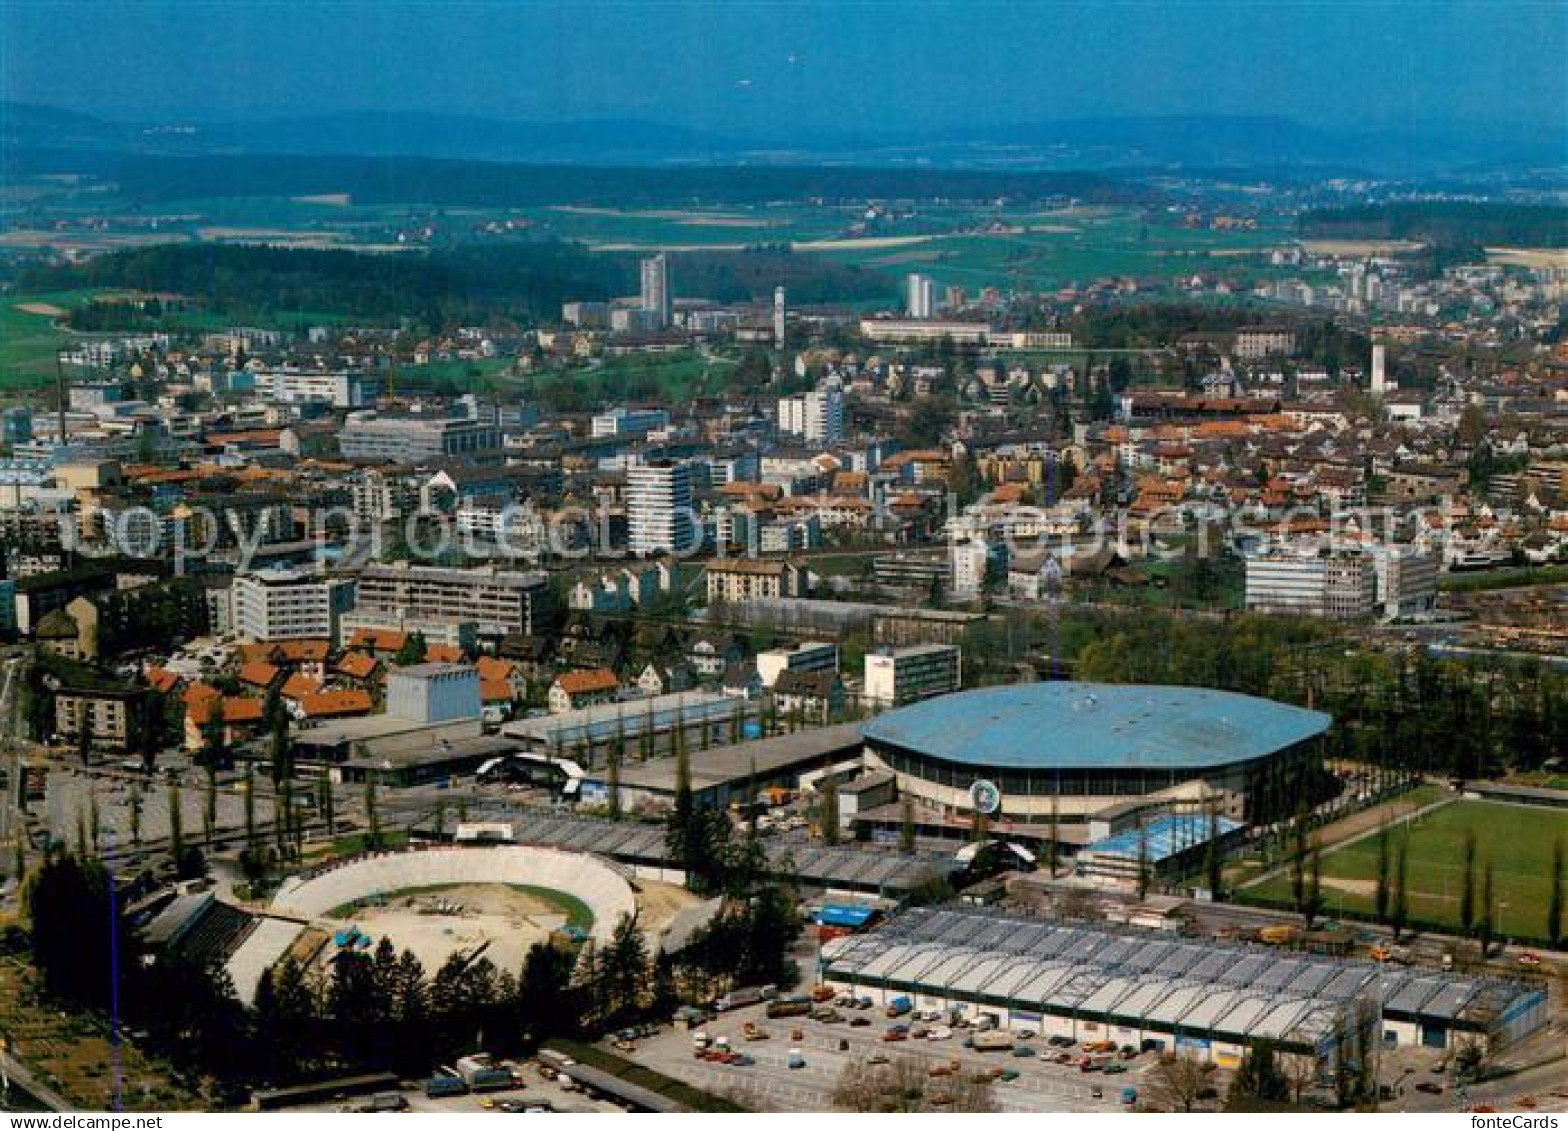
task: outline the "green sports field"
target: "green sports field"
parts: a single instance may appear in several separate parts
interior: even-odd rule
[[[1550,889],[1554,838],[1568,834],[1568,816],[1561,810],[1488,802],[1456,801],[1408,824],[1391,829],[1393,843],[1404,830],[1408,836],[1408,887],[1411,920],[1444,925],[1458,933],[1463,876],[1463,847],[1466,828],[1474,828],[1477,846],[1476,888],[1478,901],[1485,861],[1492,860],[1499,936],[1543,937]],[[1370,913],[1374,910],[1378,851],[1376,835],[1324,854],[1322,883],[1327,915],[1346,910]],[[1290,900],[1290,876],[1283,874],[1240,894],[1242,899]]]

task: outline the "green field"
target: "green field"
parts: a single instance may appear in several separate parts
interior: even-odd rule
[[[1565,835],[1568,822],[1561,810],[1489,802],[1457,801],[1434,811],[1408,825],[1396,826],[1392,835],[1408,829],[1408,881],[1411,920],[1440,925],[1457,934],[1463,885],[1463,847],[1466,829],[1474,829],[1477,845],[1476,891],[1478,901],[1485,861],[1492,861],[1499,936],[1540,938],[1545,932],[1554,838]],[[1322,883],[1326,915],[1333,916],[1346,910],[1368,914],[1374,912],[1378,849],[1376,835],[1328,852],[1324,857]],[[1240,893],[1239,898],[1288,901],[1292,892],[1288,873]]]
[[[738,361],[724,356],[683,350],[664,354],[638,354],[600,359],[588,364],[546,369],[524,379],[521,387],[540,397],[545,406],[564,411],[593,409],[605,404],[625,401],[658,403],[675,408],[695,397],[722,391]]]
[[[1247,232],[1189,229],[1166,222],[1147,223],[1142,212],[1131,208],[1072,208],[1055,211],[928,203],[894,221],[883,221],[859,233],[850,230],[863,217],[859,208],[790,205],[714,210],[527,209],[527,214],[539,231],[604,249],[638,250],[734,247],[763,243],[790,243],[800,250],[895,275],[917,270],[931,275],[939,286],[959,285],[976,294],[984,286],[1052,287],[1114,275],[1132,275],[1165,280],[1195,274],[1266,276],[1275,273],[1260,255],[1291,240],[1295,234],[1284,219]]]
[[[34,387],[54,381],[56,350],[70,343],[70,336],[56,326],[54,315],[24,310],[24,306],[35,305],[67,309],[89,297],[88,291],[57,294],[6,295],[0,298],[0,391]]]

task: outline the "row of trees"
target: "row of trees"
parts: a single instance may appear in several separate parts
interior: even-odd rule
[[[1288,618],[1240,615],[1221,620],[1141,612],[1137,614],[1098,613],[1061,617],[1054,626],[1035,626],[1032,637],[1052,636],[1053,651],[1073,664],[1078,679],[1210,686],[1294,702],[1331,713],[1339,724],[1329,734],[1328,754],[1405,772],[1442,774],[1468,779],[1509,771],[1533,771],[1568,747],[1568,676],[1536,662],[1465,663],[1435,660],[1424,652],[1390,654],[1357,646],[1338,625]]]
[[[63,1005],[105,1015],[114,1010],[125,1026],[147,1029],[149,1042],[182,1065],[221,1080],[228,1090],[315,1074],[376,1069],[417,1077],[445,1059],[481,1048],[506,1053],[526,1052],[551,1037],[590,1034],[668,1012],[679,1000],[706,1000],[725,987],[793,978],[785,952],[800,925],[792,902],[779,888],[763,885],[752,898],[731,900],[679,956],[656,954],[635,919],[624,916],[601,947],[588,942],[578,949],[542,942],[531,948],[517,972],[499,969],[487,959],[454,955],[431,975],[411,951],[397,952],[386,938],[371,952],[343,949],[323,968],[286,957],[260,981],[253,1009],[242,1006],[222,965],[143,949],[109,872],[90,851],[51,852],[35,870],[26,887],[30,955],[48,993]]]

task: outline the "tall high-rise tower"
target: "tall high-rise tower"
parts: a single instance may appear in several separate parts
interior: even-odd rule
[[[629,467],[627,473],[628,547],[633,554],[642,555],[663,552],[687,552],[691,550],[696,532],[692,508],[692,469],[690,464],[667,460],[658,460]]]
[[[781,286],[775,288],[773,308],[773,335],[775,348],[782,350],[785,344],[786,318],[786,295],[785,288]]]
[[[641,309],[651,315],[653,321],[660,329],[672,325],[672,299],[670,291],[667,256],[663,253],[641,260],[640,279],[640,291]]]
[[[932,314],[934,287],[931,278],[919,273],[912,273],[907,276],[906,285],[906,311],[909,317],[920,319],[930,318]]]
[[[1372,346],[1371,359],[1370,391],[1375,395],[1383,395],[1386,391],[1386,346],[1380,342],[1374,342]]]

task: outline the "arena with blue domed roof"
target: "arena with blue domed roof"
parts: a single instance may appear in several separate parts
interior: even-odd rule
[[[991,815],[1033,822],[1044,819],[1085,820],[1110,806],[1156,795],[1173,801],[1223,798],[1226,812],[1254,823],[1288,812],[1321,771],[1320,738],[1333,721],[1322,713],[1241,694],[1194,687],[1045,682],[985,688],[933,698],[879,716],[863,728],[867,759],[897,774],[900,789],[954,813],[991,809]]]

